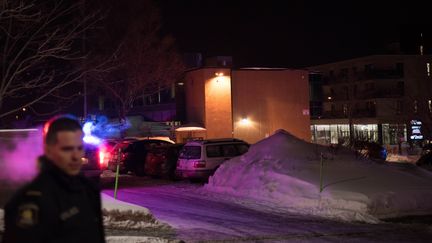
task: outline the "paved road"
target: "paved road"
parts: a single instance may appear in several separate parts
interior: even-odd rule
[[[312,242],[344,242],[348,241],[355,242],[432,242],[432,220],[419,222],[413,221],[406,223],[398,222],[377,224],[373,225],[360,223],[345,223],[291,214],[283,214],[265,213],[246,208],[241,205],[224,201],[199,192],[202,185],[183,182],[151,181],[143,178],[141,182],[123,183],[118,193],[118,199],[143,206],[151,210],[156,218],[171,225],[175,230],[176,238],[189,242]],[[113,195],[112,189],[106,189],[104,193]]]

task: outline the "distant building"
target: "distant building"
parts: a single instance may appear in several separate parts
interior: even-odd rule
[[[311,139],[310,128],[308,71],[304,70],[276,69],[266,68],[250,68],[234,69],[227,67],[230,59],[222,58],[214,58],[217,67],[205,67],[188,71],[185,76],[184,89],[185,96],[186,126],[178,129],[176,134],[178,143],[193,138],[228,138],[233,137],[242,139],[250,143],[254,143],[272,134],[279,129],[284,129],[296,136],[307,141]],[[192,124],[188,130],[187,123]]]
[[[322,114],[314,110],[311,122],[312,141],[325,144],[334,143],[349,139],[350,135],[350,123],[352,132],[355,139],[374,141],[384,144],[397,144],[404,141],[418,141],[430,134],[432,107],[432,72],[431,68],[432,60],[432,55],[375,55],[322,65],[307,68],[315,75],[322,76],[314,78],[322,83]]]

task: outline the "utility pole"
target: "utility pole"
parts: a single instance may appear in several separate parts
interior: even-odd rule
[[[84,73],[83,78],[83,120],[85,121],[87,117],[87,87],[86,76]],[[82,41],[82,50],[84,53],[86,48],[85,45],[85,32],[84,30]],[[82,16],[85,16],[85,0],[82,0],[82,4],[81,8]],[[85,67],[85,59],[83,59],[83,64]]]

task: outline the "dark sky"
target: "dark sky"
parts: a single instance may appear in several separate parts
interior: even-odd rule
[[[416,24],[419,18],[407,16],[412,14],[412,4],[403,4],[398,1],[373,1],[369,0],[357,1],[341,1],[321,0],[317,1],[279,0],[246,1],[240,0],[158,0],[163,20],[164,31],[172,34],[176,39],[178,45],[183,52],[200,52],[205,56],[232,55],[235,66],[301,67],[376,53],[380,53],[387,44],[400,39],[400,29],[408,24]]]

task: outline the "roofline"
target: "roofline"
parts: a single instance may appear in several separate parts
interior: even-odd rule
[[[370,58],[385,57],[432,57],[432,55],[423,55],[403,54],[377,54],[375,55],[370,55],[359,57],[332,62],[325,63],[311,66],[305,67],[306,70],[312,71],[314,70],[310,70],[310,69],[324,66],[338,64],[345,63],[349,62],[362,60]]]
[[[282,68],[262,67],[245,67],[241,68],[223,67],[196,67],[198,68],[194,68],[186,70],[185,72],[191,72],[200,70],[211,69],[219,69],[217,70],[224,69],[228,69],[231,71],[308,71],[308,69],[306,68]]]

